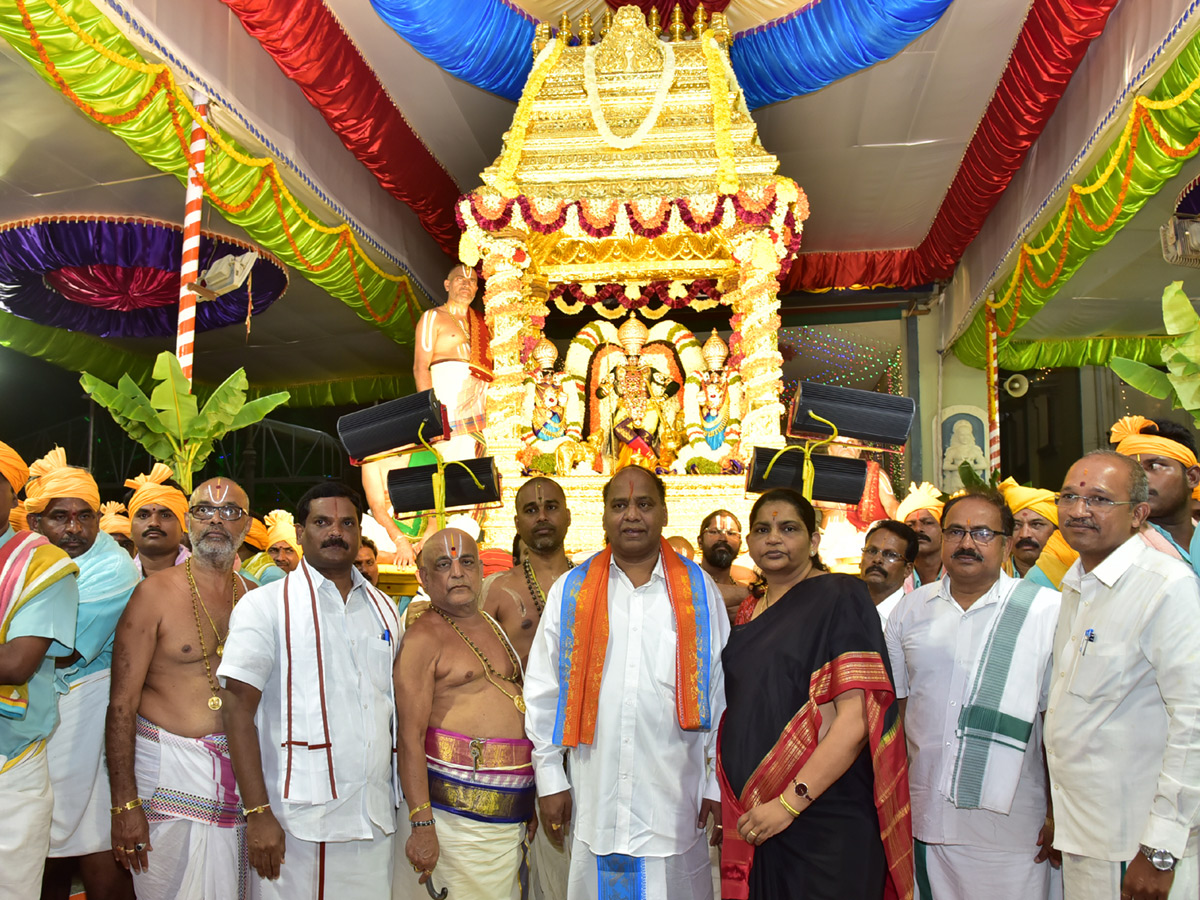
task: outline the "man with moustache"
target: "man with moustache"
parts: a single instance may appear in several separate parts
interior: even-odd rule
[[[918,554],[911,574],[904,582],[905,592],[938,581],[943,575],[942,552],[942,535],[940,518],[944,504],[939,491],[930,483],[924,482],[919,486],[911,482],[908,495],[898,508],[895,517],[917,533],[919,542]]]
[[[1200,809],[1200,638],[1200,590],[1191,567],[1145,545],[1138,533],[1150,511],[1145,461],[1110,451],[1093,451],[1070,467],[1057,498],[1061,530],[1080,557],[1064,577],[1062,607],[1054,640],[1053,677],[1045,723],[1045,738],[1056,825],[1053,845],[1062,852],[1066,900],[1156,900],[1198,897],[1197,816]]]
[[[189,500],[179,488],[167,483],[173,474],[172,468],[162,463],[155,463],[150,473],[139,475],[125,481],[125,486],[134,489],[127,502],[131,523],[130,536],[138,551],[133,561],[144,577],[182,563],[191,553],[182,543]]]
[[[58,447],[32,465],[25,506],[29,526],[66,553],[77,565],[79,601],[73,655],[57,659],[55,686],[58,694],[59,722],[47,745],[47,762],[55,795],[49,855],[43,880],[42,899],[68,898],[77,863],[84,887],[94,897],[133,898],[133,884],[127,871],[115,862],[110,849],[108,777],[103,764],[104,712],[108,702],[113,641],[117,622],[141,576],[130,557],[111,536],[100,531],[100,498],[97,484],[88,471],[67,465],[64,451]]]
[[[1058,530],[1058,512],[1052,491],[1018,485],[1013,478],[1007,478],[997,486],[1014,516],[1014,542],[1008,572],[1016,577],[1030,579],[1059,591],[1063,575],[1077,557]]]
[[[355,490],[330,480],[312,487],[298,502],[296,517],[302,560],[285,578],[253,591],[234,611],[219,674],[224,687],[222,712],[246,820],[246,838],[256,897],[290,900],[342,893],[346,898],[386,897],[391,889],[397,796],[393,755],[396,718],[392,674],[400,627],[395,604],[357,571],[353,563],[359,548],[362,502]]]
[[[106,723],[106,749],[111,789],[112,847],[116,860],[132,870],[138,900],[223,900],[243,897],[248,875],[243,843],[244,818],[220,713],[222,702],[216,677],[234,605],[245,596],[251,585],[234,572],[237,551],[250,524],[245,491],[225,477],[203,481],[193,493],[187,519],[193,554],[180,565],[152,573],[136,588],[118,624],[113,659],[111,694]]]
[[[918,552],[919,540],[917,534],[909,527],[898,521],[885,519],[875,522],[868,530],[860,563],[860,577],[865,583],[885,627],[889,616],[904,594],[904,582],[910,575]]]
[[[354,566],[374,587],[378,587],[379,580],[378,559],[378,549],[375,543],[367,537],[361,535],[359,549],[354,560]]]
[[[736,516],[728,510],[718,509],[708,514],[701,523],[698,538],[698,544],[701,556],[700,566],[712,579],[717,586],[731,620],[748,594],[748,584],[753,574],[740,566],[734,573],[733,562],[742,547],[741,525]]]
[[[514,648],[497,621],[480,609],[482,569],[477,543],[465,532],[448,527],[430,536],[422,546],[417,574],[430,599],[429,609],[405,632],[395,676],[399,691],[399,766],[411,831],[404,850],[413,873],[398,870],[393,897],[416,900],[426,893],[421,885],[431,877],[452,896],[518,900],[522,893],[519,878],[523,842],[535,827],[532,745],[525,736],[522,669]]]
[[[532,740],[542,823],[557,846],[574,822],[568,897],[572,900],[612,896],[643,896],[672,900],[705,900],[714,894],[705,831],[710,815],[720,822],[719,787],[707,762],[715,753],[717,727],[724,710],[724,684],[719,655],[730,630],[722,596],[713,581],[697,564],[679,557],[661,537],[668,518],[664,483],[655,474],[633,465],[618,472],[603,488],[606,548],[554,583],[531,651],[526,682],[527,732]]]
[[[1195,439],[1188,428],[1168,420],[1149,420],[1139,416],[1127,416],[1118,421],[1111,429],[1110,441],[1116,445],[1116,452],[1136,459],[1146,472],[1149,488],[1149,527],[1167,544],[1164,548],[1200,572],[1200,532],[1195,528],[1191,515],[1192,492],[1200,485],[1200,465],[1197,460]]]
[[[1041,742],[1041,716],[1049,690],[1051,653],[1060,600],[1059,593],[1007,575],[1001,570],[1011,542],[1013,516],[998,491],[972,487],[948,500],[942,512],[942,553],[947,577],[906,594],[889,616],[885,633],[908,743],[916,883],[922,897],[970,897],[974,900],[1046,900],[1050,890],[1052,825],[1048,818],[1048,796]]]
[[[298,529],[291,513],[284,510],[273,510],[264,517],[264,524],[267,530],[266,551],[273,564],[285,574],[296,571],[303,553],[297,538]]]
[[[51,830],[53,799],[44,748],[58,721],[55,685],[55,659],[71,656],[77,612],[76,565],[64,552],[39,535],[10,527],[11,512],[20,504],[17,497],[29,476],[29,467],[10,446],[0,441],[0,802],[5,824],[0,830],[0,857],[4,862],[2,885],[7,899],[30,900],[39,896]]]

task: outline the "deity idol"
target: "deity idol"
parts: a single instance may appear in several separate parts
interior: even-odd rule
[[[618,330],[618,339],[625,354],[625,361],[613,367],[597,390],[596,396],[606,401],[605,408],[615,400],[615,408],[610,419],[611,451],[618,461],[618,466],[628,461],[652,467],[669,461],[662,458],[666,433],[674,430],[673,406],[667,402],[678,391],[679,385],[653,366],[642,361],[641,352],[648,338],[648,330],[640,320],[631,315]]]
[[[714,328],[712,334],[703,344],[702,353],[707,369],[690,376],[685,394],[688,446],[682,455],[689,469],[701,459],[727,467],[736,451],[740,438],[740,374],[725,367],[730,350]]]
[[[564,387],[566,373],[555,371],[559,351],[551,341],[541,338],[535,346],[530,357],[530,368],[525,380],[524,421],[525,429],[523,439],[525,446],[521,459],[527,467],[536,456],[552,455],[566,439],[566,429],[568,394]]]

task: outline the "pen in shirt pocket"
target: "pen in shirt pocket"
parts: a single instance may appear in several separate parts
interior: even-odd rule
[[[1084,633],[1080,643],[1080,652],[1081,656],[1086,655],[1086,650],[1089,644],[1095,642],[1096,638],[1095,632],[1093,628],[1088,628]]]
[[[390,629],[385,629],[385,631],[380,635],[380,639],[383,640],[389,644],[391,643],[391,636]]]

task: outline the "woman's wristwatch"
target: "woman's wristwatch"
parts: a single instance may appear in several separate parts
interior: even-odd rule
[[[1155,849],[1143,844],[1140,847],[1140,852],[1150,862],[1153,867],[1159,871],[1173,871],[1178,861],[1170,852],[1164,849]]]

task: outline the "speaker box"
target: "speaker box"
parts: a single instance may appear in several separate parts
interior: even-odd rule
[[[867,462],[857,459],[815,454],[811,457],[815,473],[812,500],[817,501],[856,504],[860,502],[866,485]],[[769,478],[765,474],[778,449],[755,447],[750,466],[747,472],[746,492],[762,493],[772,488],[787,487],[802,492],[804,455],[798,448],[781,454],[772,467]]]
[[[394,450],[406,449],[420,445],[419,430],[426,441],[431,443],[449,436],[450,429],[446,410],[434,395],[433,389],[343,415],[337,422],[338,436],[351,459],[356,462]]]
[[[463,464],[480,481],[482,488],[476,486],[470,475],[457,463],[447,463],[444,468],[446,509],[475,506],[499,502],[501,497],[500,475],[493,456],[476,459],[463,460]],[[433,477],[437,471],[437,465],[424,465],[390,470],[387,477],[388,490],[395,514],[433,511],[436,505],[433,488]]]
[[[801,382],[793,400],[789,420],[788,435],[794,437],[828,437],[833,433],[831,427],[809,416],[810,411],[834,423],[837,428],[838,438],[892,446],[898,448],[906,442],[915,414],[915,401],[907,397],[833,386],[812,382]]]

